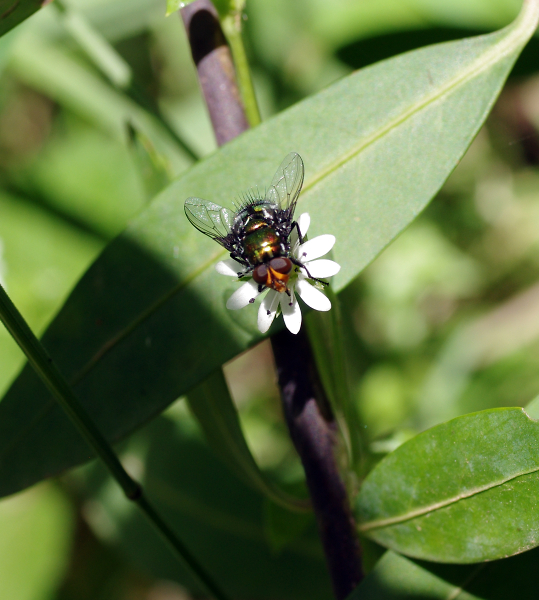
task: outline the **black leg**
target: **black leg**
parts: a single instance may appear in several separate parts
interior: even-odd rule
[[[239,279],[240,279],[246,275],[247,275],[253,271],[253,267],[250,267],[245,271],[237,273]]]
[[[291,233],[294,228],[295,227],[298,233],[298,239],[300,244],[302,244],[304,242],[304,238],[302,235],[297,221],[294,221],[291,226],[290,233]]]
[[[248,263],[245,259],[233,253],[230,253],[230,257],[241,265],[246,268],[246,270],[242,272],[238,272],[237,275],[239,279],[240,279],[246,275],[253,271],[254,267]]]
[[[318,282],[325,286],[329,286],[329,282],[327,282],[312,276],[305,265],[298,260],[292,257],[289,257],[293,264],[294,264],[298,267],[303,268],[307,274],[308,278],[310,279]]]

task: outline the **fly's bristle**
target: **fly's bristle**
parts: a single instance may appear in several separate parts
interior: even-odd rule
[[[260,195],[258,187],[256,189],[252,188],[248,190],[239,198],[240,204],[238,210],[245,208],[265,198]]]

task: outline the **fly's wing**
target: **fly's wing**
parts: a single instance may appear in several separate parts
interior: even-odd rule
[[[291,219],[293,215],[297,201],[304,179],[304,164],[298,153],[290,153],[285,158],[279,167],[271,183],[267,195],[267,199],[276,204],[283,210],[287,211],[287,217]]]
[[[214,203],[195,197],[190,197],[185,202],[184,207],[186,216],[193,226],[203,233],[216,241],[228,250],[231,250],[230,232],[234,219],[234,213],[230,210],[222,207]]]

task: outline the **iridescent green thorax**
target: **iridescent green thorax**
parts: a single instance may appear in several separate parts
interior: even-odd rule
[[[269,226],[267,222],[263,219],[249,217],[245,222],[244,227],[244,231],[246,235],[248,235],[260,229],[268,228]]]
[[[250,228],[251,233],[248,233],[244,240],[244,250],[247,257],[251,264],[260,264],[268,261],[273,257],[281,255],[281,241],[274,229],[266,225],[254,228]]]

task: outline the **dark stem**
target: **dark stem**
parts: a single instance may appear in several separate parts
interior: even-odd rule
[[[296,336],[285,330],[272,337],[273,347],[286,420],[294,443],[302,461],[336,598],[342,600],[357,586],[363,577],[360,550],[344,484],[338,472],[334,451],[336,426],[320,382],[306,334],[302,331]],[[230,53],[220,26],[215,9],[209,0],[196,0],[180,11],[187,31],[203,94],[209,110],[218,145],[222,145],[248,129],[248,124],[237,87]]]
[[[229,141],[248,129],[248,123],[237,86],[231,53],[220,25],[217,12],[210,0],[196,0],[181,9],[181,14],[188,37],[194,62],[196,66],[203,95],[206,102],[217,142],[219,146]]]
[[[294,444],[302,462],[335,594],[337,600],[345,599],[359,583],[363,577],[360,550],[344,484],[339,474],[335,458],[336,426],[330,407],[320,382],[308,340],[303,329],[296,336],[284,329],[271,338],[275,359],[285,418]]]

